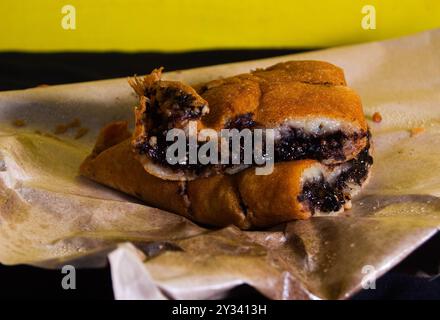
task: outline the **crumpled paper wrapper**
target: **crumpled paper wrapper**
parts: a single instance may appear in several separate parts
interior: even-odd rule
[[[370,280],[383,274],[439,230],[440,221],[440,29],[405,38],[268,59],[167,73],[165,78],[181,80],[191,84],[236,74],[290,59],[313,59],[326,60],[345,68],[348,83],[361,95],[373,136],[375,162],[370,183],[354,203],[353,209],[343,216],[315,217],[307,221],[295,221],[264,231],[243,232],[234,227],[219,229],[203,228],[179,216],[146,206],[133,198],[94,183],[78,176],[78,166],[90,151],[99,128],[113,120],[132,119],[132,109],[137,100],[125,79],[119,79],[0,93],[0,262],[7,265],[26,264],[49,268],[70,264],[82,267],[100,267],[110,260],[115,297],[120,299],[137,298],[163,299],[200,298],[222,298],[236,285],[248,284],[270,299],[344,299],[360,289],[368,276]],[[79,118],[75,126],[59,134],[52,133],[57,125],[68,123]],[[379,124],[371,121],[373,112],[379,112],[383,119]],[[83,137],[75,139],[79,127],[90,130]]]

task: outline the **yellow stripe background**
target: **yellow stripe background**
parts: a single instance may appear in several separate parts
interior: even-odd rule
[[[112,50],[127,51],[150,50],[172,51],[217,48],[294,47],[322,47],[381,39],[407,34],[440,26],[440,1],[436,0],[366,0],[362,1],[358,0],[270,0],[266,1],[248,0],[104,0],[0,0],[0,50],[53,51],[73,50],[78,51],[86,50],[91,51]],[[377,15],[377,30],[365,30],[361,29],[362,7],[367,4],[375,5]],[[76,7],[76,30],[65,30],[61,28],[62,8],[66,3]]]

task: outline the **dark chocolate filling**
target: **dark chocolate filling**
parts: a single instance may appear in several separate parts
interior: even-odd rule
[[[204,165],[199,163],[193,164],[187,163],[183,164],[179,163],[172,165],[167,162],[166,157],[166,150],[173,142],[166,141],[166,135],[167,131],[166,130],[156,135],[157,139],[156,145],[152,146],[147,142],[140,143],[136,147],[140,155],[146,154],[155,162],[167,167],[171,168],[176,171],[184,170],[186,172],[191,172],[197,175],[203,175],[204,172],[208,170],[212,166]],[[201,145],[197,146],[200,147]]]
[[[257,123],[253,120],[253,113],[247,113],[242,115],[241,115],[234,118],[227,122],[225,126],[225,129],[238,129],[236,130],[251,129],[257,127]]]
[[[345,202],[345,198],[341,189],[332,186],[321,177],[321,178],[306,182],[303,187],[303,193],[297,198],[301,202],[305,202],[312,214],[318,210],[322,212],[330,212],[339,211]]]
[[[203,106],[198,105],[195,96],[175,87],[154,87],[146,91],[146,96],[149,97],[152,102],[152,109],[151,115],[155,124],[160,128],[170,128],[174,123],[186,120],[194,120],[200,118],[202,115],[202,110]],[[164,114],[165,110],[168,113]]]
[[[372,158],[369,154],[369,144],[367,147],[361,151],[357,158],[349,161],[349,168],[343,171],[331,184],[322,177],[304,183],[302,194],[297,197],[299,201],[306,204],[311,212],[314,213],[317,211],[324,212],[332,212],[339,211],[345,203],[350,197],[348,193],[343,191],[348,189],[348,184],[354,184],[361,185],[367,177],[369,169],[373,162]]]
[[[340,161],[346,160],[343,150],[344,144],[349,140],[355,141],[363,136],[355,135],[349,136],[341,131],[336,131],[331,133],[318,135],[316,134],[305,133],[303,129],[295,128],[289,128],[275,145],[275,157],[276,161],[287,161],[303,159],[314,159],[316,160],[333,159]]]

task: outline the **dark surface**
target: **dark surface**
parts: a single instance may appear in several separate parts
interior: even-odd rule
[[[149,53],[135,54],[120,54],[114,53],[106,54],[84,53],[42,54],[0,53],[0,90],[8,90],[28,88],[43,84],[55,84],[86,81],[146,73],[159,66],[164,66],[166,71],[223,63],[282,55],[297,52],[293,50],[264,50],[242,51],[232,50],[230,51],[218,51],[172,54]],[[0,298],[57,299],[112,299],[113,295],[109,268],[80,270],[76,271],[76,290],[62,290],[61,282],[65,274],[55,270],[46,270],[25,266],[8,267],[0,265]],[[438,234],[376,282],[376,290],[362,290],[353,298],[358,300],[373,299],[440,299],[440,277],[433,279],[413,276],[418,272],[434,274],[440,273],[440,235]],[[248,286],[242,286],[231,291],[231,299],[245,298],[264,298]]]
[[[240,61],[270,57],[298,52],[294,50],[225,50],[220,51],[167,54],[157,53],[146,53],[124,54],[110,53],[106,54],[94,53],[71,53],[49,54],[7,53],[0,53],[0,90],[7,90],[28,88],[43,84],[57,84],[87,81],[110,78],[132,76],[130,75],[148,73],[159,66],[164,66],[167,71]]]

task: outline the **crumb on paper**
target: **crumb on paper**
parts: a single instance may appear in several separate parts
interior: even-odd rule
[[[67,126],[63,124],[60,124],[56,126],[54,132],[56,134],[60,134],[65,133],[68,129],[68,127]]]
[[[13,125],[17,127],[22,127],[26,126],[26,121],[22,119],[16,119],[13,121]]]
[[[81,125],[81,121],[77,118],[74,119],[66,125],[70,128],[80,127]]]
[[[74,138],[77,139],[79,139],[88,133],[89,129],[84,127],[80,127],[80,129],[79,127]]]
[[[375,112],[372,117],[373,122],[378,123],[380,123],[382,120],[382,116],[379,112]]]
[[[34,130],[34,133],[42,136],[47,137],[54,139],[58,141],[62,141],[59,137],[50,133],[39,131],[41,130]]]
[[[421,127],[414,127],[416,128],[412,128],[410,131],[410,136],[412,137],[419,134],[423,133],[425,130],[425,128]]]
[[[71,121],[65,124],[60,124],[55,127],[54,133],[57,134],[61,134],[65,133],[71,128],[76,128],[81,126],[81,121],[77,118],[76,118]]]

